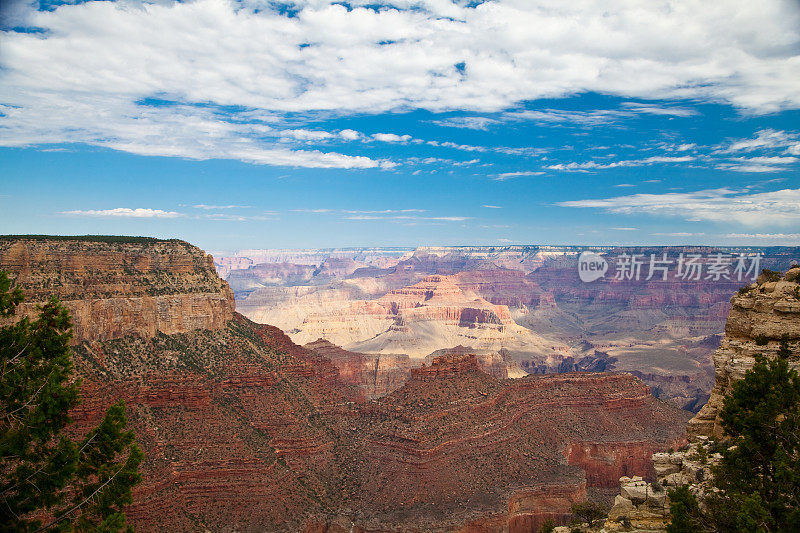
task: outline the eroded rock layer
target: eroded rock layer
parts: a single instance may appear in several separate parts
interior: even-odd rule
[[[319,339],[311,343],[306,344],[304,348],[311,350],[331,361],[339,372],[339,382],[355,387],[366,399],[379,398],[401,387],[409,377],[411,365],[408,355],[399,354],[366,354],[347,351],[323,339]]]
[[[719,415],[724,398],[731,390],[734,383],[744,377],[745,373],[754,366],[757,354],[776,358],[783,343],[792,355],[800,352],[800,284],[800,268],[792,268],[783,277],[775,273],[761,275],[756,283],[734,295],[731,301],[731,309],[725,329],[725,335],[719,348],[714,354],[715,384],[708,402],[688,424],[687,431],[690,438],[695,440],[700,436],[719,438],[723,435]],[[800,368],[800,357],[790,355],[789,362],[793,367]]]
[[[216,274],[212,258],[196,247],[182,241],[118,237],[22,237],[0,238],[0,270],[6,270],[14,282],[25,294],[26,300],[17,315],[36,313],[36,305],[54,296],[58,297],[71,312],[74,324],[74,342],[116,338],[131,334],[149,337],[159,332],[170,334],[201,329],[222,329],[232,317],[235,306],[232,290]]]
[[[379,400],[365,401],[342,383],[335,365],[317,353],[295,345],[275,327],[254,324],[237,313],[225,329],[86,342],[76,347],[77,366],[84,381],[84,401],[74,415],[80,429],[97,422],[107,406],[118,397],[126,399],[131,423],[147,456],[144,467],[145,481],[137,490],[130,516],[139,531],[296,531],[308,526],[310,532],[349,522],[370,531],[416,530],[425,531],[527,531],[551,517],[562,523],[568,521],[571,503],[583,499],[587,487],[608,487],[621,472],[650,471],[640,457],[666,448],[679,437],[686,418],[683,412],[652,397],[647,387],[631,375],[578,373],[499,380],[481,371],[474,356],[450,354],[429,367],[415,370],[407,383]]]

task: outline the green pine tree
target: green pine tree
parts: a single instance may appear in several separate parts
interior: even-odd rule
[[[121,508],[131,502],[131,488],[142,480],[138,469],[144,457],[135,442],[133,432],[126,430],[127,421],[122,400],[109,408],[100,424],[81,440],[73,441],[65,431],[70,422],[68,412],[79,403],[79,382],[72,378],[71,321],[67,310],[54,298],[39,308],[39,317],[34,320],[25,317],[0,329],[0,500],[0,531],[130,531]],[[5,272],[0,272],[0,318],[8,322],[23,299],[21,291],[13,288]]]
[[[778,358],[771,360],[759,357],[751,370],[746,373],[744,379],[734,384],[731,392],[724,400],[720,416],[723,428],[730,439],[719,465],[714,469],[713,490],[704,500],[702,507],[685,486],[670,491],[672,521],[668,529],[668,533],[686,533],[698,531],[729,533],[778,533],[800,532],[800,377],[796,371],[790,368],[787,359],[791,354],[783,354]]]
[[[701,514],[698,502],[696,498],[689,490],[688,486],[685,485],[669,491],[671,522],[667,526],[667,533],[695,533],[703,530],[700,525],[701,518]]]
[[[790,368],[787,360],[782,357],[773,360],[759,359],[743,380],[734,384],[731,394],[726,398],[720,415],[723,429],[732,436],[731,447],[723,453],[723,458],[715,473],[715,485],[720,489],[719,496],[712,499],[710,508],[720,527],[730,531],[800,531],[800,375]]]

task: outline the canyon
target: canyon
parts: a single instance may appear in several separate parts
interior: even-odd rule
[[[216,267],[235,292],[237,310],[256,322],[276,325],[301,345],[321,338],[354,353],[408,355],[412,367],[421,364],[430,354],[462,346],[477,354],[506,361],[508,376],[577,371],[626,371],[640,377],[657,396],[694,413],[706,403],[714,383],[713,352],[719,345],[730,306],[730,294],[754,280],[762,268],[785,270],[800,257],[800,248],[780,248],[510,246],[504,247],[423,247],[415,249],[249,250],[216,260]],[[608,265],[608,275],[589,283],[581,281],[577,262],[585,252],[592,252]],[[638,271],[625,270],[625,258],[639,260]],[[666,259],[669,272],[650,270]],[[689,263],[698,270],[678,272]],[[740,259],[747,270],[736,271]],[[347,266],[332,269],[327,263]]]
[[[652,453],[681,445],[690,414],[652,396],[650,387],[631,374],[612,372],[536,373],[508,380],[519,362],[511,351],[472,353],[468,347],[455,345],[414,365],[406,354],[353,352],[316,338],[301,347],[274,325],[258,324],[235,311],[230,287],[216,275],[210,257],[187,242],[150,239],[15,237],[1,240],[0,265],[23,290],[30,306],[58,293],[80,321],[73,340],[77,373],[82,380],[82,402],[73,414],[76,433],[92,426],[116,398],[126,399],[129,420],[146,455],[143,484],[137,487],[127,516],[139,531],[407,531],[520,532],[537,528],[549,517],[562,524],[570,518],[570,505],[587,497],[609,498],[620,475],[653,476]],[[500,302],[488,296],[463,296],[480,284],[473,276],[471,289],[425,277],[409,279],[386,302],[398,302],[397,312],[433,313],[435,320],[467,322],[465,329],[513,327]],[[455,295],[485,314],[456,315],[439,300]],[[437,287],[402,291],[422,281]],[[380,269],[395,260],[380,256]],[[131,308],[151,298],[157,304]],[[79,312],[103,307],[100,315]],[[159,297],[175,305],[158,307]]]

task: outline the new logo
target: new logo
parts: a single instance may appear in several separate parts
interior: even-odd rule
[[[580,255],[578,261],[578,271],[581,281],[587,283],[592,282],[603,277],[607,271],[609,266],[606,260],[601,256],[593,252],[584,251]]]

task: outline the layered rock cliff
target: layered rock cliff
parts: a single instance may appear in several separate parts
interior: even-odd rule
[[[347,351],[323,339],[304,345],[304,347],[330,360],[337,369],[339,374],[338,378],[341,383],[355,387],[367,399],[379,398],[401,387],[409,377],[411,364],[408,356],[403,354],[366,354]]]
[[[687,485],[693,494],[702,495],[717,490],[713,486],[713,469],[722,458],[720,451],[725,448],[720,412],[726,396],[754,365],[757,357],[785,357],[792,368],[800,369],[800,267],[795,266],[787,271],[785,275],[772,271],[764,271],[753,284],[742,288],[731,299],[731,307],[721,344],[714,354],[715,384],[708,401],[687,425],[689,444],[669,453],[655,453],[652,457],[653,470],[648,472],[641,468],[638,477],[630,478],[626,476],[621,478],[621,492],[616,498],[603,531],[665,531],[670,520],[668,496],[664,488]],[[650,480],[656,479],[657,483],[650,484],[641,475]]]
[[[212,258],[196,247],[182,241],[123,237],[49,237],[22,236],[0,238],[0,270],[6,270],[15,284],[23,290],[26,300],[18,314],[34,314],[36,305],[56,295],[70,311],[74,324],[74,342],[117,338],[131,334],[150,337],[158,332],[170,334],[202,329],[222,329],[232,317],[235,306],[233,293],[225,282],[216,275]]]
[[[756,283],[740,291],[731,298],[731,309],[725,329],[725,335],[719,348],[714,354],[715,382],[708,402],[688,424],[687,432],[691,440],[701,436],[718,439],[723,434],[720,424],[719,414],[724,397],[730,392],[733,384],[744,377],[745,373],[753,367],[756,355],[776,357],[782,343],[786,343],[793,355],[789,361],[793,367],[800,369],[800,268],[792,268],[783,277],[776,273],[766,273],[761,275]]]

